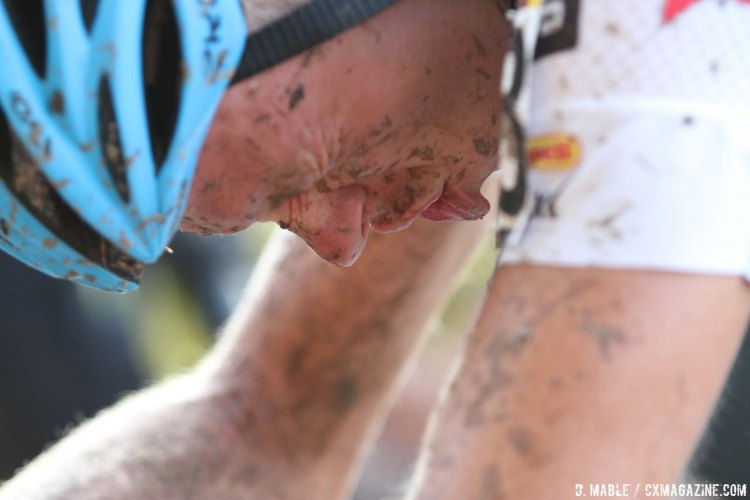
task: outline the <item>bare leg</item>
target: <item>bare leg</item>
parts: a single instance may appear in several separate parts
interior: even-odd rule
[[[422,457],[421,491],[413,496],[426,499],[554,499],[574,497],[576,483],[610,482],[635,484],[650,481],[675,482],[687,463],[722,386],[742,336],[750,308],[750,290],[739,278],[596,270],[579,270],[524,266],[501,268],[494,277],[481,319],[469,339],[462,367],[432,425],[430,452]]]
[[[198,369],[128,398],[84,425],[40,457],[0,490],[0,499],[180,499],[193,498],[332,499],[344,497],[350,487],[362,454],[383,413],[383,406],[411,355],[429,316],[451,290],[451,283],[485,231],[484,223],[437,224],[421,222],[402,234],[375,236],[361,262],[349,270],[325,264],[296,237],[282,234],[272,247],[277,251],[265,258],[249,287],[243,306],[238,309],[216,349]]]
[[[261,470],[269,488],[285,488],[287,498],[342,498],[349,488],[361,456],[380,420],[382,406],[411,356],[429,317],[452,289],[453,280],[485,231],[483,223],[438,224],[419,222],[403,234],[378,236],[371,241],[362,259],[351,269],[339,269],[320,260],[297,239],[285,237],[276,242],[277,254],[273,252],[249,287],[246,308],[235,315],[216,354],[207,363],[227,396],[226,403],[238,444],[245,444],[249,460]]]

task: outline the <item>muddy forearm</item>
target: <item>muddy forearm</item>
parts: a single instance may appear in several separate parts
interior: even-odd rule
[[[259,464],[274,462],[282,475],[266,478],[269,482],[304,488],[298,492],[321,498],[339,498],[347,488],[361,452],[381,414],[380,409],[407,362],[431,313],[450,291],[452,281],[485,230],[482,223],[439,224],[419,222],[402,234],[374,235],[360,261],[350,269],[340,269],[323,262],[295,238],[284,237],[276,246],[280,253],[265,261],[249,288],[244,308],[231,320],[222,343],[206,366],[235,397],[234,425],[238,433],[254,443],[252,454]]]
[[[621,483],[670,482],[677,481],[707,420],[744,331],[750,307],[750,292],[739,278],[680,275],[660,273],[577,270],[517,266],[500,269],[492,283],[484,313],[469,341],[462,367],[438,416],[429,458],[423,456],[423,489],[419,498],[440,499],[465,498],[557,498],[573,496],[576,483]]]

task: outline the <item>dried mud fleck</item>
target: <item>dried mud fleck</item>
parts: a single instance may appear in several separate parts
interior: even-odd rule
[[[359,398],[359,388],[356,382],[349,377],[343,377],[340,381],[336,389],[336,397],[332,409],[335,413],[340,414],[344,413],[354,406]]]
[[[318,193],[326,193],[331,191],[332,190],[328,185],[325,179],[322,179],[315,184],[315,188]]]
[[[480,67],[475,69],[475,73],[481,77],[487,80],[491,80],[491,76],[485,69]]]
[[[493,149],[490,141],[486,139],[482,138],[478,138],[473,141],[474,147],[476,152],[483,156],[488,157],[493,154]]]
[[[590,333],[597,339],[602,357],[608,361],[612,359],[612,349],[615,344],[622,345],[627,342],[627,336],[619,330],[604,325],[600,325],[591,323],[585,323],[582,327],[584,332]]]
[[[294,110],[298,105],[305,97],[305,90],[304,85],[300,84],[291,92],[289,99],[289,109]]]
[[[513,427],[508,430],[506,435],[511,446],[518,455],[527,456],[532,453],[532,442],[529,433],[525,429],[517,427]]]
[[[416,158],[426,161],[431,161],[435,159],[435,154],[433,148],[429,146],[426,146],[422,148],[415,148],[411,151],[409,157],[408,155],[407,160],[417,157]]]
[[[487,53],[487,51],[484,45],[476,34],[472,34],[472,36],[475,46],[475,48],[478,54],[482,57],[486,57]]]
[[[254,118],[254,122],[255,124],[259,124],[267,121],[271,118],[269,113],[261,113]]]
[[[620,28],[618,24],[614,22],[609,22],[605,24],[605,31],[609,34],[615,36],[620,34]]]
[[[50,103],[50,108],[53,113],[63,115],[65,110],[65,101],[64,96],[59,90],[55,90],[53,94]]]

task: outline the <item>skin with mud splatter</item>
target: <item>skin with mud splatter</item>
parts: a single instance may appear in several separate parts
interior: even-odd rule
[[[714,364],[713,354],[730,360],[747,319],[749,291],[737,278],[696,277],[682,274],[596,269],[570,269],[519,264],[500,267],[492,279],[484,309],[467,342],[462,364],[432,423],[430,454],[422,455],[420,480],[407,500],[446,500],[456,498],[483,498],[484,491],[492,491],[492,498],[568,498],[567,489],[580,478],[596,482],[616,482],[621,476],[633,477],[632,481],[669,482],[678,479],[704,427],[712,405],[698,403],[714,400],[727,372]],[[730,296],[744,304],[739,308],[719,306]],[[722,326],[716,324],[717,311],[734,311],[721,318]]]
[[[431,220],[478,219],[490,208],[478,191],[484,179],[495,167],[499,133],[497,122],[501,104],[498,89],[503,46],[503,18],[493,2],[479,2],[469,13],[461,4],[447,0],[414,0],[387,11],[364,25],[230,90],[221,105],[203,150],[182,229],[204,233],[229,233],[245,227],[256,220],[274,220],[303,237],[319,255],[337,264],[350,265],[361,252],[370,229],[384,233],[405,228],[420,214]],[[433,29],[413,30],[413,19]]]

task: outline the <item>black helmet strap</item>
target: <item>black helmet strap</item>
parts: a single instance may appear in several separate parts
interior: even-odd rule
[[[313,0],[260,30],[248,36],[236,73],[231,85],[253,76],[332,38],[394,4],[398,0]]]

